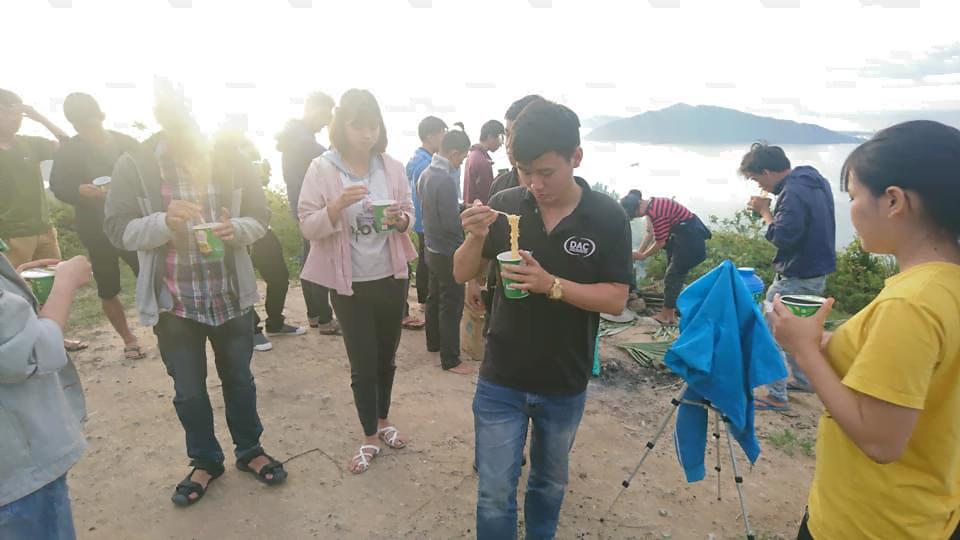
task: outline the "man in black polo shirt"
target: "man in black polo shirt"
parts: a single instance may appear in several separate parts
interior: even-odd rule
[[[572,175],[582,158],[578,118],[569,108],[545,101],[529,105],[514,123],[509,147],[517,165],[521,185],[498,193],[487,206],[475,204],[461,215],[467,238],[455,254],[454,271],[460,283],[476,277],[500,252],[509,251],[509,228],[504,217],[493,210],[521,215],[519,243],[524,263],[501,274],[515,282],[511,287],[531,293],[523,299],[508,298],[501,283],[493,300],[495,305],[474,402],[476,457],[479,475],[477,526],[478,539],[517,537],[516,487],[519,480],[523,446],[531,420],[533,427],[530,448],[531,467],[525,500],[525,520],[527,537],[551,538],[555,535],[568,473],[568,456],[584,409],[586,388],[591,372],[600,313],[620,313],[626,304],[630,279],[631,241],[628,219],[618,204],[608,196],[591,191],[587,182]]]

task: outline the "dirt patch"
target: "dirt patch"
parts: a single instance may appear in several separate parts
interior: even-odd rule
[[[476,477],[472,470],[473,432],[471,404],[476,378],[442,372],[437,354],[426,353],[421,331],[405,331],[400,345],[392,418],[413,441],[404,451],[384,450],[367,473],[356,477],[345,471],[346,460],[357,450],[361,435],[349,385],[349,370],[341,338],[316,335],[273,339],[274,351],[254,354],[254,366],[266,449],[278,459],[288,459],[289,481],[280,488],[269,488],[229,466],[201,503],[186,509],[174,508],[169,499],[173,487],[188,471],[182,431],[172,405],[173,384],[162,367],[151,331],[139,328],[138,335],[150,351],[146,360],[123,361],[120,340],[104,326],[82,334],[92,347],[74,356],[85,385],[89,413],[87,454],[69,475],[78,535],[81,539],[183,539],[213,537],[236,539],[363,538],[474,538]],[[607,510],[680,388],[666,371],[640,368],[613,344],[643,338],[643,330],[633,330],[602,340],[603,376],[591,382],[587,407],[571,460],[569,485],[557,538],[736,538],[744,533],[727,451],[722,452],[721,500],[717,501],[717,481],[712,469],[703,483],[686,484],[669,436],[663,436],[637,478],[608,515]],[[757,415],[760,438],[773,436],[784,450],[764,440],[762,457],[752,469],[737,450],[751,524],[758,538],[794,537],[805,503],[814,461],[802,450],[813,434],[820,403],[808,396],[798,398],[791,417],[768,413]],[[210,352],[209,387],[219,437],[228,455],[232,449],[224,418],[223,403]],[[293,323],[306,321],[301,293],[294,287],[289,294],[286,313]],[[798,441],[788,456],[785,429]],[[714,464],[713,449],[708,449],[707,464]]]

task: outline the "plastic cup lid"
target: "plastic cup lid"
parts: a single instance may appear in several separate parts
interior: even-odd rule
[[[40,279],[54,276],[54,273],[46,270],[34,269],[28,269],[21,273],[21,277],[25,279]]]
[[[96,178],[91,182],[95,185],[98,186],[105,185],[110,183],[112,179],[108,176],[102,176],[97,178]]]

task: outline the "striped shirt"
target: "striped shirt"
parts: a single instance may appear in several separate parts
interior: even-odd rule
[[[695,215],[686,208],[672,199],[660,198],[651,198],[646,214],[651,221],[653,226],[654,237],[657,242],[666,242],[669,237],[670,230],[674,226],[693,217]]]
[[[179,234],[169,246],[165,263],[165,283],[174,301],[171,313],[175,316],[192,320],[212,326],[218,326],[242,314],[237,293],[225,263],[226,258],[216,261],[207,261],[200,253],[195,236],[191,234]],[[218,192],[214,183],[210,182],[205,193],[197,192],[188,172],[171,158],[166,150],[166,145],[162,144],[156,148],[162,178],[161,193],[166,206],[173,200],[185,200],[202,205],[202,222],[211,222],[219,220]],[[189,227],[199,224],[190,222]],[[226,246],[229,256],[230,247]]]

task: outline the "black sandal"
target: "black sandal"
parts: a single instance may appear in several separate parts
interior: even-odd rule
[[[238,470],[252,474],[261,482],[269,486],[277,485],[284,482],[287,477],[287,473],[284,469],[282,463],[276,460],[267,454],[260,448],[243,457],[236,462],[236,466]],[[249,466],[250,462],[260,456],[266,457],[269,462],[260,469],[259,472]],[[272,478],[267,478],[268,473]]]
[[[177,485],[174,493],[171,499],[176,506],[183,507],[189,506],[199,501],[205,494],[211,483],[222,475],[225,471],[224,465],[217,463],[202,463],[192,459],[190,464],[193,468],[186,478]],[[202,470],[208,473],[211,477],[207,484],[206,488],[191,479],[193,474],[198,470]],[[190,496],[195,493],[198,495],[194,500]]]

